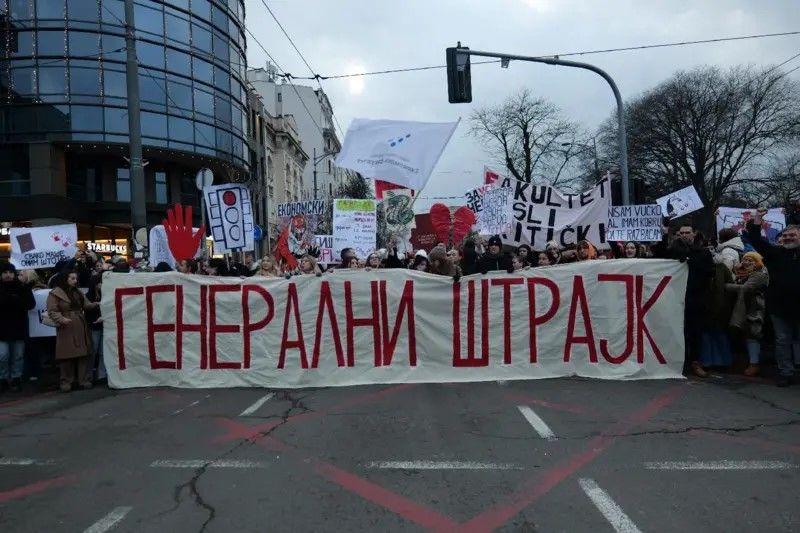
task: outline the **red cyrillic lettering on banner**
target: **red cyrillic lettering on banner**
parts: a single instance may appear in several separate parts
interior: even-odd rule
[[[603,357],[609,362],[613,364],[621,364],[629,357],[633,350],[634,324],[634,276],[629,274],[598,274],[598,282],[621,282],[625,284],[626,320],[626,341],[624,350],[620,355],[616,356],[611,355],[609,351],[609,343],[607,339],[600,338],[600,351]]]
[[[488,318],[489,296],[489,279],[481,279],[481,318],[482,322],[481,327],[481,337],[482,358],[486,360],[488,365],[489,351],[489,322]]]
[[[372,316],[369,318],[355,318],[353,315],[353,310],[352,289],[350,281],[345,281],[344,285],[345,291],[346,323],[347,333],[346,337],[347,341],[347,365],[351,367],[354,366],[354,356],[355,352],[354,339],[354,327],[360,327],[371,326],[373,330],[373,344],[374,366],[381,366],[382,360],[379,301],[378,292],[378,281],[370,281]]]
[[[585,291],[583,277],[574,275],[572,297],[568,322],[567,338],[565,345],[563,358],[564,362],[570,362],[572,347],[575,344],[585,344],[588,349],[590,362],[597,364],[598,360],[587,297]],[[575,335],[576,317],[577,307],[580,306],[580,310],[584,324],[586,334],[582,336]]]
[[[288,287],[286,307],[281,344],[279,359],[277,369],[284,369],[287,348],[288,349],[297,348],[300,353],[301,368],[306,369],[309,367],[307,357],[299,310],[297,287],[295,283],[290,283]],[[290,314],[293,316],[297,333],[297,340],[288,340],[288,330]]]
[[[488,366],[488,350],[484,352],[481,358],[476,358],[475,353],[475,280],[469,280],[467,283],[467,359],[461,358],[459,338],[459,350],[454,352],[453,367],[481,367]],[[454,301],[454,319],[456,313],[460,313],[460,309],[456,309],[456,301]],[[460,302],[460,293],[453,297]],[[454,291],[458,290],[454,286]],[[461,331],[456,331],[459,335]]]
[[[203,284],[200,288],[200,309],[199,313],[200,319],[200,324],[187,324],[183,322],[184,308],[183,304],[184,300],[183,285],[177,285],[176,290],[176,353],[181,355],[177,356],[182,360],[183,340],[184,333],[189,332],[196,332],[200,334],[200,348],[201,352],[200,363],[200,369],[208,369],[207,338],[207,286]]]
[[[530,363],[536,363],[538,359],[537,354],[537,326],[544,324],[554,317],[560,305],[560,292],[557,284],[553,281],[547,278],[532,277],[527,279],[527,283],[529,303],[529,341]],[[547,312],[540,316],[536,316],[537,305],[536,290],[536,285],[540,285],[549,289],[551,293],[551,304]]]
[[[511,307],[510,294],[512,285],[523,285],[525,281],[521,278],[513,278],[509,279],[501,278],[496,279],[492,279],[492,286],[503,286],[503,324],[504,346],[504,364],[511,364]]]
[[[239,333],[241,329],[240,325],[226,324],[217,324],[216,307],[216,294],[220,292],[237,292],[241,291],[242,286],[238,284],[209,285],[209,305],[210,317],[209,319],[210,369],[242,369],[242,362],[223,361],[219,362],[217,356],[217,333]]]
[[[321,344],[323,315],[326,310],[328,313],[337,361],[338,367],[345,367],[344,355],[340,337],[339,329],[331,292],[329,281],[322,281],[320,288],[320,297],[316,322],[316,327],[315,340],[312,357],[311,368],[317,368],[319,361]]]
[[[117,288],[114,295],[115,311],[117,330],[118,365],[120,371],[126,369],[126,363],[124,347],[124,320],[122,310],[122,302],[124,297],[129,296],[141,295],[145,292],[143,287],[130,287],[126,288]]]
[[[646,335],[653,350],[655,356],[660,364],[666,364],[666,360],[649,331],[644,319],[647,312],[651,309],[663,292],[671,280],[673,276],[665,276],[659,283],[650,298],[642,305],[644,278],[641,274],[636,277],[636,311],[637,333],[637,361],[641,364],[644,360],[644,336]]]
[[[404,285],[397,311],[393,330],[390,338],[388,330],[389,326],[386,280],[380,280],[380,299],[382,323],[383,366],[391,365],[396,344],[398,339],[404,312],[406,317],[408,332],[408,343],[409,363],[412,367],[417,365],[414,305],[414,291],[413,280],[407,280]]]
[[[146,321],[148,349],[150,364],[151,369],[181,369],[181,353],[176,352],[176,361],[159,360],[157,356],[155,346],[155,333],[175,332],[175,323],[163,323],[155,324],[153,314],[154,310],[153,295],[157,293],[175,292],[175,285],[153,285],[145,287],[146,313]]]
[[[454,282],[452,288],[452,300],[453,344],[453,357],[452,364],[454,367],[459,366],[458,363],[461,359],[461,341],[460,318],[460,292],[461,284],[458,282]]]
[[[270,293],[262,287],[257,285],[243,285],[242,287],[243,341],[244,350],[243,361],[243,368],[247,369],[250,368],[251,358],[251,335],[254,331],[265,328],[274,316],[274,302]],[[264,318],[254,323],[250,323],[250,317],[249,294],[252,292],[259,294],[267,308]]]

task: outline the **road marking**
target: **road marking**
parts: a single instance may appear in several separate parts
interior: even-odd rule
[[[499,386],[503,387],[507,386],[508,383],[507,380],[497,380],[496,382]]]
[[[274,397],[274,393],[269,393],[259,399],[254,403],[243,411],[239,416],[250,416],[255,412],[265,403],[273,397]]]
[[[470,461],[430,461],[423,460],[419,461],[374,461],[367,464],[367,468],[380,469],[426,470],[450,469],[451,470],[523,470],[521,466],[508,463],[490,463]]]
[[[717,461],[678,461],[656,462],[644,462],[645,469],[656,470],[777,470],[796,469],[799,465],[783,461],[761,460],[747,460],[743,461],[723,460]]]
[[[639,533],[640,531],[637,526],[633,523],[618,504],[612,499],[610,495],[597,485],[593,479],[581,478],[579,481],[580,486],[589,498],[608,521],[616,532],[621,533]]]
[[[0,457],[0,466],[46,466],[55,464],[55,460],[50,459],[44,460],[35,459],[31,458],[20,458],[4,457]]]
[[[132,510],[132,507],[126,506],[124,507],[118,507],[114,509],[102,518],[85,530],[84,533],[103,533],[110,530],[118,523],[123,520],[128,513]]]
[[[545,422],[529,407],[519,405],[518,408],[521,413],[541,437],[548,440],[557,440],[557,438],[553,432]]]
[[[212,468],[265,468],[267,464],[260,461],[234,460],[207,460],[199,459],[197,460],[156,460],[151,463],[149,467],[172,468],[201,468],[205,467]]]

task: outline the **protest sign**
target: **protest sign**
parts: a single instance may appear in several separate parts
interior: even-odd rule
[[[158,225],[151,228],[149,234],[149,263],[153,266],[163,262],[167,264],[174,269],[176,265],[176,261],[170,250],[165,229],[163,225]],[[202,249],[199,245],[194,256],[197,259],[202,253]],[[199,228],[192,228],[193,233],[199,230]]]
[[[498,181],[501,177],[500,173],[492,170],[488,167],[484,166],[484,184],[491,185]]]
[[[324,266],[338,262],[339,258],[334,256],[333,251],[333,235],[315,235],[315,245],[319,251],[318,263]]]
[[[725,228],[731,228],[739,232],[745,231],[747,222],[754,216],[756,209],[751,209],[727,207],[719,207],[716,216],[716,226],[718,232]],[[786,220],[783,208],[771,208],[763,218],[761,229],[762,236],[772,243],[777,242],[777,236],[786,228]]]
[[[465,194],[466,206],[473,211],[477,215],[483,208],[483,198],[486,192],[494,186],[491,184],[487,184],[476,188],[468,190]]]
[[[662,240],[662,214],[661,207],[656,204],[641,204],[643,205],[611,206],[608,213],[608,224],[606,228],[606,241],[611,242],[618,241],[625,242],[630,241],[653,242]]]
[[[325,213],[325,200],[311,200],[309,201],[278,204],[277,213],[279,228],[278,247],[282,249],[285,244],[286,250],[296,258],[301,257],[307,253],[310,247],[314,246],[317,229]]]
[[[353,170],[371,179],[385,179],[397,185],[416,190],[421,190],[427,182],[431,173],[459,122],[445,123],[434,123],[407,121],[358,119],[352,121],[346,133],[342,147],[336,159],[336,166]]]
[[[333,213],[333,252],[335,257],[339,257],[343,248],[353,248],[358,258],[365,259],[376,247],[377,220],[375,209],[375,201],[370,199],[335,199]]]
[[[514,194],[512,207],[514,218],[510,230],[501,236],[504,244],[516,247],[526,243],[536,250],[544,250],[547,242],[554,241],[562,247],[587,239],[600,249],[607,248],[605,233],[611,196],[608,178],[602,178],[594,188],[575,194],[563,193],[550,185],[536,185],[505,177],[500,186],[513,188]]]
[[[77,228],[75,224],[58,225],[34,227],[27,228],[15,227],[10,228],[9,235],[11,246],[10,262],[20,269],[29,269],[46,268],[54,266],[58,261],[72,259],[77,251]]]
[[[418,250],[425,249],[428,253],[435,246],[438,240],[435,229],[432,223],[430,213],[415,214],[415,226],[411,231],[410,241],[413,249]]]
[[[151,386],[214,387],[254,386],[276,388],[338,386],[382,383],[455,382],[542,378],[575,375],[608,379],[643,379],[680,378],[684,359],[683,310],[688,268],[685,263],[667,260],[625,260],[589,261],[520,272],[465,277],[455,284],[451,278],[403,269],[343,270],[328,276],[298,276],[290,279],[257,277],[240,279],[183,275],[175,272],[124,275],[106,274],[103,287],[104,353],[112,388]]]
[[[203,189],[207,211],[209,228],[213,239],[215,251],[227,252],[232,251],[254,251],[253,215],[249,192],[246,186],[238,184],[211,185]]]
[[[28,311],[28,317],[29,337],[33,338],[44,337],[51,337],[56,335],[56,328],[54,327],[45,325],[42,321],[42,315],[47,309],[46,301],[51,289],[40,289],[33,292],[35,303],[35,307]]]
[[[486,191],[483,197],[481,210],[477,215],[477,225],[478,232],[482,235],[492,235],[505,233],[511,226],[513,220],[512,205],[512,200],[513,196],[511,187],[495,187]]]
[[[704,206],[694,186],[691,185],[682,189],[656,199],[656,203],[660,206],[665,216],[671,219],[685,215],[703,208]]]

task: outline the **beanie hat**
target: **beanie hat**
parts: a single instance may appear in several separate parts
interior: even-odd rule
[[[16,273],[16,266],[11,263],[7,262],[4,262],[0,263],[0,273],[11,271],[10,272]]]
[[[501,238],[497,235],[493,235],[488,241],[488,246],[498,246],[502,248],[502,242]]]

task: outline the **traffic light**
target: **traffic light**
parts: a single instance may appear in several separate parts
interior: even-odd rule
[[[470,57],[468,53],[469,47],[461,47],[460,41],[456,47],[446,48],[447,79],[448,77],[448,95],[450,103],[468,103],[472,101],[471,86]]]

